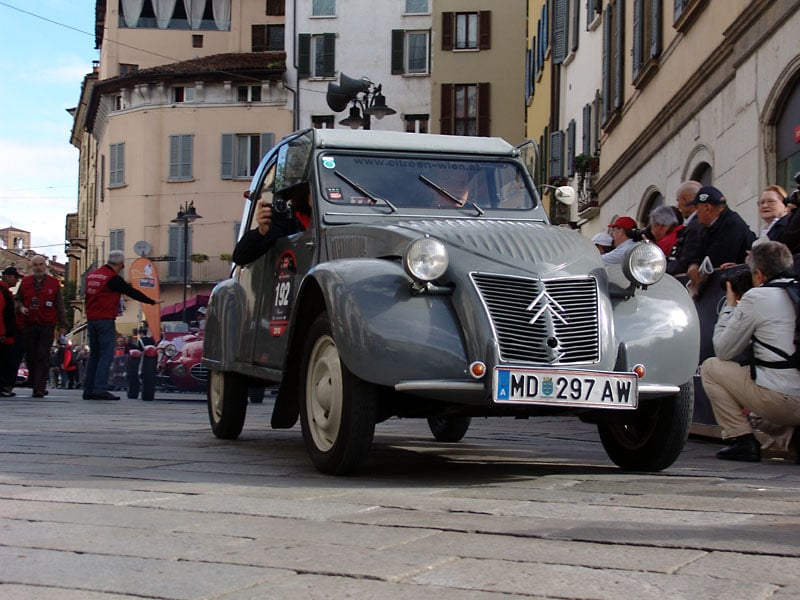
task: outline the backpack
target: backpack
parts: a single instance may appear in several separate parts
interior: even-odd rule
[[[794,368],[800,370],[800,281],[793,279],[789,281],[773,281],[763,284],[764,287],[778,287],[784,289],[787,293],[795,309],[796,319],[793,339],[795,346],[795,350],[792,355],[753,336],[753,343],[757,343],[783,358],[785,360],[777,361],[766,361],[752,357],[750,363],[751,378],[755,381],[755,366],[763,366],[776,369],[781,369]]]

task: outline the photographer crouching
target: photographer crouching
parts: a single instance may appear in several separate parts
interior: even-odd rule
[[[717,459],[756,462],[761,461],[761,446],[743,409],[747,409],[770,424],[786,427],[800,426],[800,372],[789,358],[796,352],[795,337],[796,308],[785,287],[794,281],[792,274],[793,258],[787,247],[779,242],[769,241],[754,245],[747,260],[753,287],[742,292],[741,277],[731,272],[726,281],[726,303],[720,314],[714,330],[713,343],[716,356],[706,359],[701,366],[702,382],[717,421],[722,428],[722,436],[729,444],[717,453]],[[732,360],[750,347],[750,364],[741,365]],[[792,442],[797,451],[799,429],[795,429]]]

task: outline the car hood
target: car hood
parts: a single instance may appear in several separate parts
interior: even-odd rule
[[[590,241],[575,231],[535,221],[519,221],[492,219],[420,219],[370,225],[347,226],[329,231],[329,249],[332,258],[367,256],[401,256],[409,242],[427,234],[445,243],[450,252],[471,254],[471,268],[482,268],[481,259],[495,264],[504,264],[513,269],[540,274],[553,270],[562,270],[579,260],[584,270],[602,265],[600,256]]]

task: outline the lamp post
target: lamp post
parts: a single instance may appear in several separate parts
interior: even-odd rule
[[[395,110],[386,105],[386,99],[382,92],[382,85],[374,83],[365,77],[354,79],[341,73],[339,84],[329,83],[326,98],[329,107],[335,112],[341,112],[352,102],[348,116],[338,123],[355,129],[362,127],[366,130],[371,129],[371,116],[381,120],[384,116],[395,114]]]
[[[170,221],[183,226],[183,292],[182,321],[188,325],[186,309],[188,282],[188,241],[189,225],[198,219],[203,217],[197,213],[192,201],[187,201],[179,209],[176,217]]]

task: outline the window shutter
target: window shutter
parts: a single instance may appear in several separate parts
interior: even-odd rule
[[[251,52],[263,52],[269,50],[267,27],[267,25],[251,25]]]
[[[404,74],[404,46],[405,34],[404,30],[398,30],[396,29],[391,31],[391,74]]]
[[[264,157],[267,153],[274,145],[274,133],[270,132],[261,133],[260,140],[260,159]]]
[[[651,4],[650,11],[650,39],[649,43],[650,49],[650,57],[653,58],[660,56],[661,50],[661,41],[662,35],[661,31],[662,25],[662,5],[661,0],[650,0]]]
[[[573,32],[571,38],[571,45],[570,47],[573,52],[578,50],[579,45],[580,13],[580,0],[574,0],[574,3],[572,11],[572,28]]]
[[[571,119],[568,125],[567,134],[567,152],[566,163],[567,173],[571,178],[575,173],[575,166],[574,164],[576,152],[576,123],[574,119]]]
[[[285,0],[267,0],[266,7],[266,14],[271,15],[280,16],[285,14]]]
[[[478,46],[480,50],[487,50],[491,48],[491,11],[480,11],[478,14],[479,25],[478,26],[478,31],[479,37]]]
[[[582,153],[587,155],[591,154],[591,122],[592,108],[591,103],[586,103],[583,108],[582,121]]]
[[[477,127],[478,136],[488,137],[490,134],[490,84],[486,82],[478,84],[478,104]]]
[[[684,9],[686,4],[685,0],[674,0],[674,14],[673,23],[677,21],[682,13]]]
[[[221,179],[233,179],[233,152],[234,134],[222,134],[221,139]]]
[[[449,51],[454,49],[454,22],[455,16],[453,12],[442,12],[442,51]]]
[[[323,36],[323,57],[324,55],[323,77],[335,77],[335,40],[336,34],[332,33],[325,33]]]
[[[310,77],[311,71],[311,34],[298,34],[298,78],[306,78]]]
[[[624,2],[618,1],[615,5],[615,16],[614,21],[615,37],[614,52],[615,58],[614,81],[614,109],[620,109],[624,102],[624,23]]]
[[[183,178],[192,178],[193,150],[193,135],[185,135],[181,137],[181,171],[180,176]]]
[[[452,135],[453,131],[453,95],[454,93],[453,84],[441,84],[441,100],[440,123],[440,134]]]
[[[563,175],[563,156],[564,132],[560,130],[551,133],[550,138],[550,169],[549,176],[551,180],[562,177]]]
[[[644,0],[634,0],[633,5],[633,25],[632,72],[632,78],[636,79],[640,71],[642,64],[642,53],[644,37],[642,13],[643,13],[643,4]]]
[[[611,106],[610,102],[612,90],[611,82],[612,57],[611,52],[612,14],[611,7],[609,4],[604,11],[603,24],[603,51],[602,74],[602,87],[603,91],[602,98],[602,119],[604,123],[609,116],[611,111]]]
[[[180,152],[180,136],[170,136],[170,154],[169,179],[178,179],[180,172],[179,164]]]
[[[600,148],[600,125],[601,103],[601,98],[600,91],[596,90],[593,115],[594,118],[593,123],[593,136],[594,152],[599,152]]]
[[[553,64],[561,64],[566,57],[567,39],[567,27],[568,17],[567,13],[568,9],[568,4],[567,0],[555,0],[554,7],[553,34]]]

